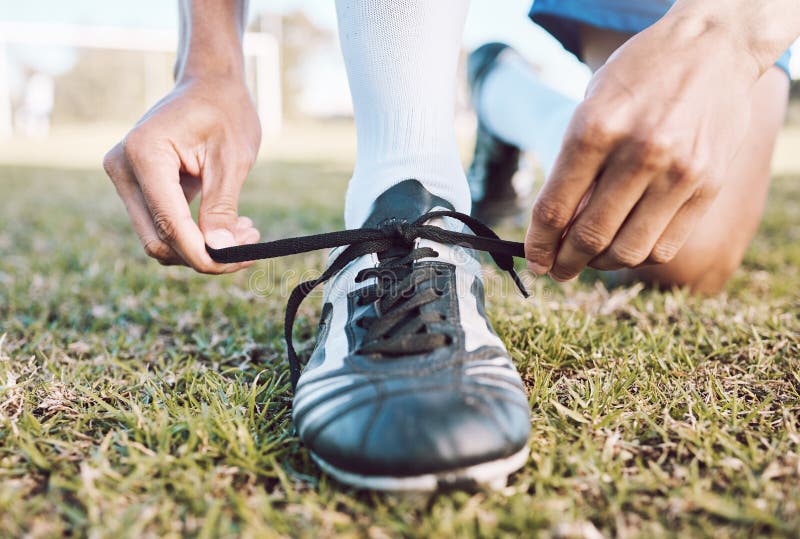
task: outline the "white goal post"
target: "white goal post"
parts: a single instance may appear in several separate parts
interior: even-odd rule
[[[64,24],[41,24],[0,21],[0,137],[10,137],[13,132],[13,115],[9,79],[8,44],[33,45],[51,45],[72,47],[150,52],[176,52],[178,39],[176,31],[119,27]],[[273,138],[280,133],[282,126],[282,104],[279,42],[274,35],[261,32],[245,32],[243,44],[244,54],[254,58],[255,74],[255,99],[264,137]]]

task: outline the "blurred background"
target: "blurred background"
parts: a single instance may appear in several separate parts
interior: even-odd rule
[[[171,88],[178,22],[176,1],[141,0],[134,3],[93,0],[17,2],[2,0],[0,4],[0,162],[86,167],[98,164],[105,150],[121,137],[138,117]],[[328,0],[251,0],[248,33],[245,40],[250,87],[257,103],[265,134],[261,158],[302,156],[296,153],[304,149],[350,161],[355,151],[348,88],[337,39],[334,1]],[[545,32],[527,19],[530,0],[473,0],[464,35],[464,58],[467,51],[488,40],[503,40],[515,46],[541,73],[544,79],[563,91],[580,97],[590,72]],[[459,87],[458,130],[464,147],[469,147],[474,125],[463,75]],[[794,77],[800,77],[800,49],[793,64]],[[800,107],[794,106],[788,121],[798,119]],[[797,84],[792,95],[800,98]]]
[[[98,163],[105,150],[125,133],[138,117],[171,88],[178,22],[176,1],[152,0],[124,3],[97,0],[17,2],[1,0],[0,15],[0,161],[84,166]],[[355,150],[351,119],[352,111],[345,71],[338,44],[334,1],[328,0],[252,0],[245,46],[250,87],[258,106],[264,131],[262,158],[291,155],[300,142],[305,147],[320,145],[323,153],[351,159]],[[508,41],[527,55],[553,85],[579,96],[589,76],[588,70],[527,19],[528,0],[508,0],[499,4],[491,0],[474,0],[463,40],[465,51],[493,38]],[[474,129],[463,76],[459,93],[459,132],[468,138]]]
[[[490,536],[504,534],[596,537],[605,532],[622,536],[736,536],[793,534],[800,526],[798,489],[800,349],[800,85],[793,85],[793,103],[775,153],[770,197],[760,230],[723,297],[706,300],[682,292],[643,292],[640,285],[608,291],[595,277],[562,285],[547,279],[527,280],[532,299],[523,302],[502,271],[485,266],[483,276],[494,322],[530,386],[539,449],[513,488],[497,495],[411,497],[398,503],[369,495],[351,496],[323,478],[293,435],[283,326],[286,298],[296,284],[319,276],[326,263],[325,251],[261,262],[242,272],[212,278],[180,267],[163,267],[146,257],[121,202],[101,166],[102,157],[171,86],[178,22],[177,0],[0,0],[0,537],[310,536]],[[337,40],[334,0],[252,0],[245,44],[249,84],[265,129],[261,153],[242,192],[240,214],[251,217],[266,240],[342,229],[342,200],[356,152],[348,86]],[[551,85],[580,98],[590,72],[526,17],[530,0],[473,0],[464,35],[458,95],[457,131],[466,165],[472,149],[476,121],[468,103],[464,69],[467,52],[487,40],[503,40],[515,46]],[[293,339],[301,356],[314,347],[322,288],[300,308]],[[525,223],[496,230],[505,239],[522,240]],[[796,48],[794,74],[800,77],[800,49]]]

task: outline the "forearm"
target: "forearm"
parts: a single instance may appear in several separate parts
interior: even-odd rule
[[[800,2],[796,0],[726,0],[720,1],[698,0],[678,0],[663,20],[674,21],[683,27],[688,33],[698,36],[703,33],[712,32],[727,36],[735,48],[747,54],[753,61],[755,74],[759,76],[772,65],[800,34]]]
[[[199,76],[243,77],[244,63],[242,49],[242,39],[246,23],[248,0],[179,0],[180,18],[180,29],[178,51],[175,69],[176,81]]]

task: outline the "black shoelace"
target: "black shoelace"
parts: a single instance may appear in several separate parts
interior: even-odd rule
[[[489,253],[497,266],[510,274],[514,282],[525,297],[529,295],[514,268],[514,257],[524,257],[523,243],[502,240],[487,226],[478,220],[463,213],[451,211],[433,211],[423,215],[413,222],[388,220],[377,228],[362,228],[217,249],[206,246],[210,256],[219,263],[232,263],[280,257],[322,249],[347,246],[318,279],[302,282],[293,289],[287,302],[284,331],[292,385],[296,387],[301,368],[292,340],[293,326],[299,306],[314,288],[330,279],[356,258],[369,254],[386,254],[391,250],[402,249],[401,255],[385,257],[377,267],[362,270],[355,276],[357,282],[376,277],[376,285],[362,288],[358,300],[360,305],[375,304],[376,317],[359,319],[366,332],[359,353],[381,355],[424,353],[449,344],[449,336],[426,330],[428,324],[443,321],[436,313],[419,314],[419,308],[437,299],[441,293],[433,286],[422,286],[436,278],[435,268],[428,266],[413,266],[416,259],[437,257],[438,253],[430,247],[413,248],[414,240],[425,239],[440,243],[464,246]],[[438,217],[451,217],[467,225],[475,235],[452,231],[424,223]]]

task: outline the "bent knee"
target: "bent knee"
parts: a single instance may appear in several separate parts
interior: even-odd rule
[[[714,295],[722,291],[733,274],[741,264],[743,253],[724,252],[720,249],[714,249],[704,252],[683,252],[671,262],[665,264],[636,268],[630,271],[630,278],[640,281],[650,286],[662,288],[687,288],[693,293],[701,295]]]
[[[721,292],[738,266],[724,266],[715,264],[701,271],[693,270],[687,271],[669,268],[657,269],[639,277],[641,281],[649,285],[664,288],[688,288],[693,294],[706,295],[715,295]]]

